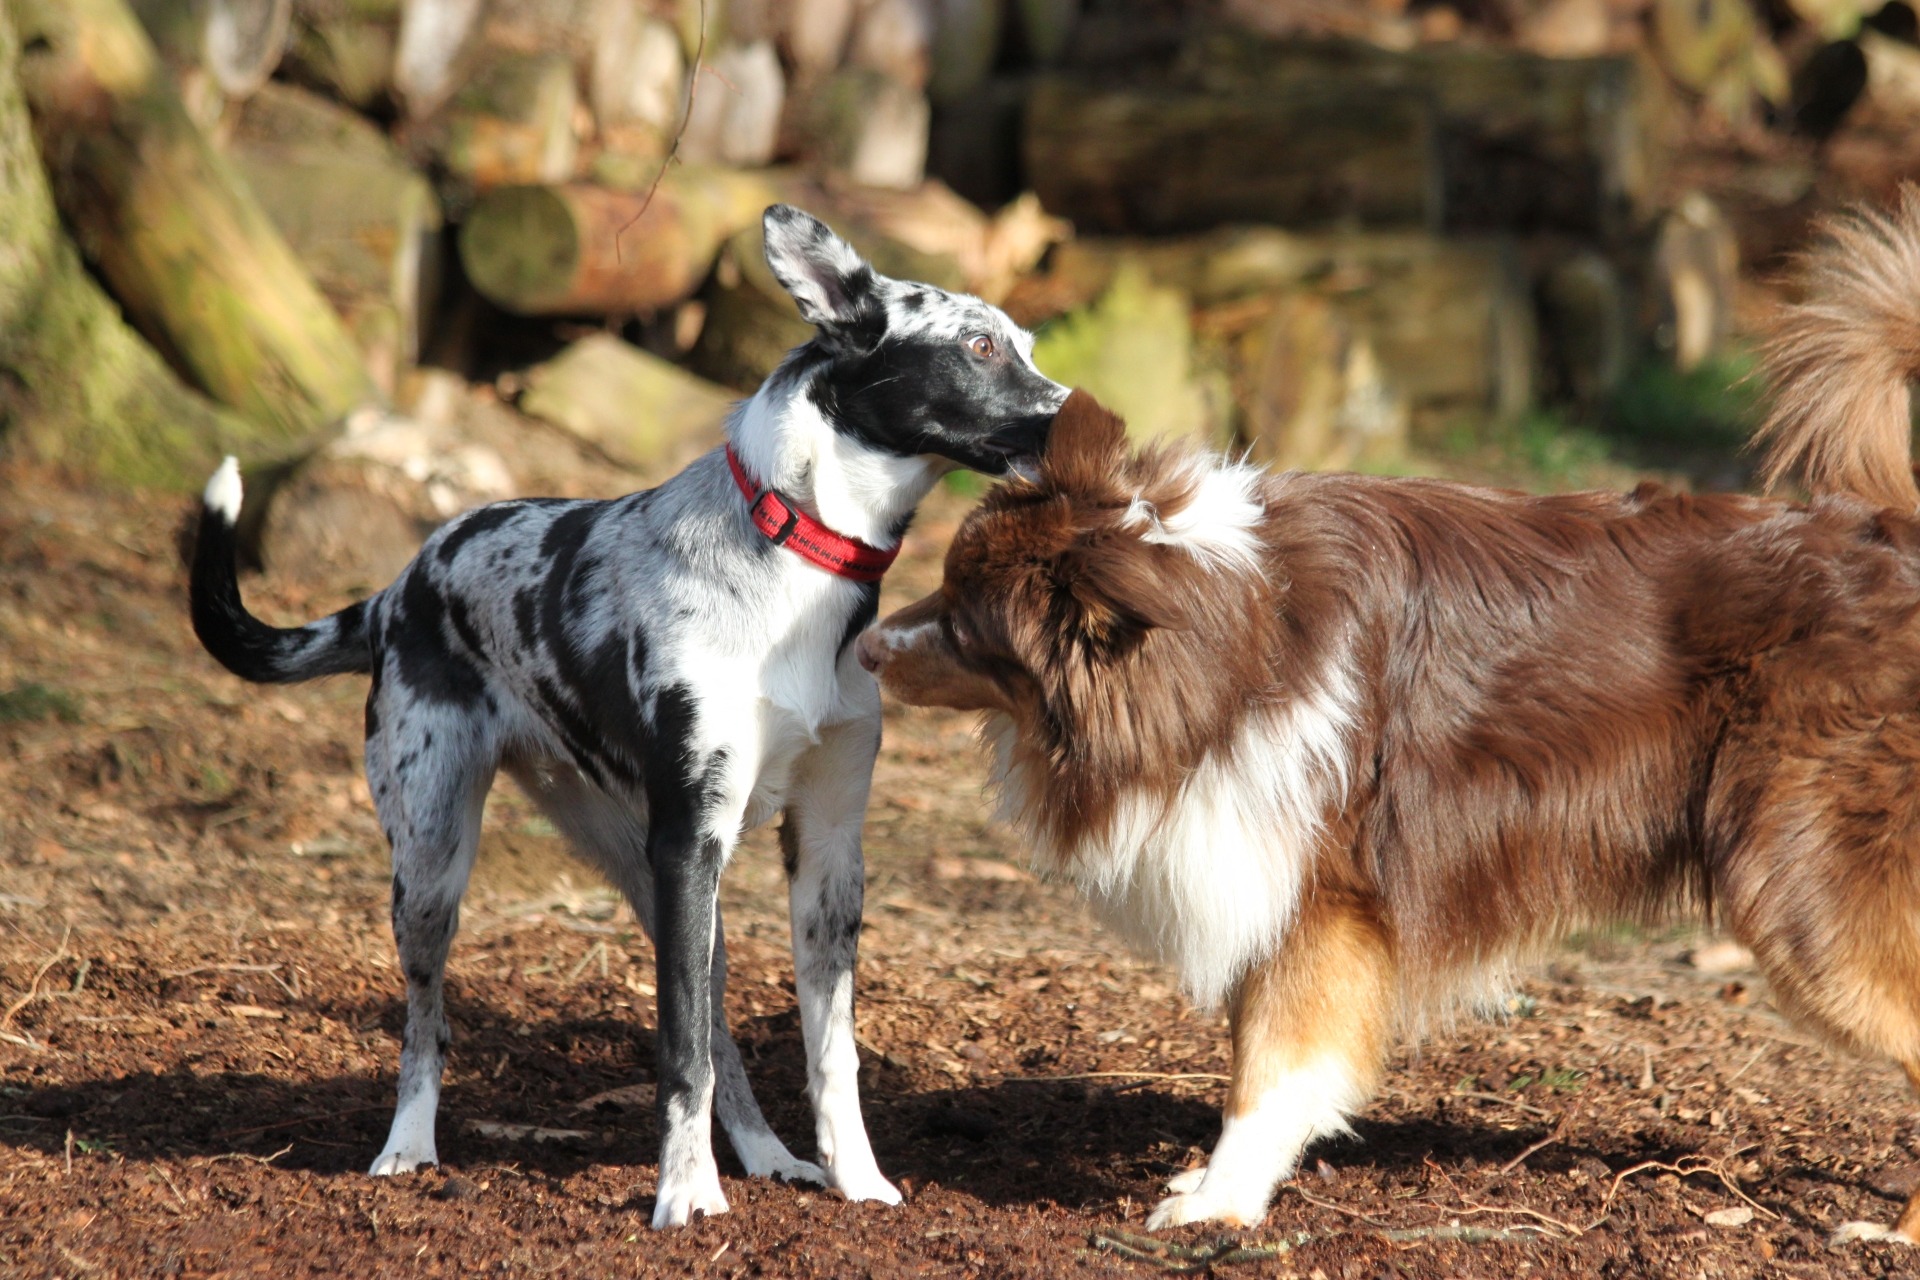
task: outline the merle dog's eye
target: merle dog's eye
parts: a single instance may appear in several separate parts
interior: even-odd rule
[[[988,358],[995,354],[997,348],[993,338],[989,334],[980,333],[972,335],[965,340],[965,344],[971,353],[980,358]]]

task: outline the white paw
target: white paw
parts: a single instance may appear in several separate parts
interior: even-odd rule
[[[369,1170],[371,1176],[382,1177],[410,1173],[421,1167],[438,1164],[436,1149],[430,1147],[423,1151],[410,1151],[403,1149],[391,1149],[381,1152]]]
[[[1156,1231],[1192,1223],[1216,1221],[1235,1227],[1254,1227],[1265,1219],[1266,1209],[1265,1203],[1246,1203],[1246,1197],[1224,1195],[1201,1188],[1174,1195],[1160,1202],[1148,1217],[1147,1230]]]
[[[889,1205],[899,1205],[903,1196],[874,1166],[867,1169],[859,1172],[838,1169],[831,1174],[832,1185],[850,1202],[877,1201]]]
[[[697,1213],[710,1217],[729,1212],[729,1205],[719,1185],[717,1172],[710,1169],[678,1185],[662,1185],[656,1199],[656,1205],[651,1222],[653,1230],[687,1225]]]
[[[767,1134],[743,1139],[733,1139],[733,1147],[748,1176],[778,1179],[789,1182],[804,1182],[824,1188],[832,1186],[829,1177],[820,1166],[794,1157],[776,1137]]]
[[[1866,1221],[1850,1221],[1842,1225],[1831,1234],[1827,1242],[1827,1248],[1838,1249],[1855,1242],[1868,1241],[1911,1245],[1916,1243],[1911,1237],[1893,1227]]]
[[[751,1162],[742,1161],[749,1176],[772,1178],[791,1183],[803,1182],[824,1188],[830,1187],[831,1183],[827,1173],[818,1165],[798,1158],[783,1150],[769,1159],[757,1159]]]
[[[1197,1191],[1204,1181],[1207,1171],[1207,1166],[1201,1166],[1180,1172],[1168,1181],[1165,1188],[1169,1192],[1179,1196]]]

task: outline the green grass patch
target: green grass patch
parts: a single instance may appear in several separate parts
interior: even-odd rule
[[[53,720],[69,724],[78,723],[81,718],[81,707],[78,698],[68,692],[37,682],[29,682],[0,693],[0,723],[34,723]]]

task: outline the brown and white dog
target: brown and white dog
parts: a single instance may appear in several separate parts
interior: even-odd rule
[[[1120,421],[1077,392],[1057,416],[1038,480],[1003,484],[964,523],[948,552],[943,587],[861,637],[860,659],[903,702],[981,710],[1004,811],[1031,840],[1042,869],[1073,881],[1107,921],[1178,972],[1198,1003],[1229,1003],[1234,1057],[1223,1131],[1207,1166],[1176,1177],[1148,1224],[1256,1223],[1311,1139],[1340,1131],[1377,1088],[1392,1043],[1437,1006],[1487,988],[1515,961],[1579,926],[1686,906],[1707,912],[1753,950],[1784,1007],[1839,1046],[1894,1059],[1920,1086],[1920,496],[1909,461],[1908,378],[1920,371],[1920,191],[1895,214],[1844,221],[1814,258],[1810,300],[1788,313],[1770,352],[1778,399],[1767,427],[1769,476],[1799,468],[1815,495],[1807,502],[1638,490],[1539,497],[1429,480],[1261,471],[1199,450],[1128,448]],[[1920,1195],[1891,1229],[1858,1224],[1844,1234],[1920,1238]]]

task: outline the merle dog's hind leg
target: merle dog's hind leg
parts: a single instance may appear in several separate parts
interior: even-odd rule
[[[377,707],[378,685],[370,697],[367,769],[380,819],[393,849],[392,922],[407,994],[407,1011],[398,1081],[398,1102],[387,1142],[369,1172],[387,1176],[438,1163],[435,1121],[449,1033],[443,1005],[443,971],[477,844],[484,801],[492,777],[493,762],[476,758],[474,734],[468,725],[454,722],[459,713],[412,704],[406,723],[398,723],[392,707]]]
[[[876,690],[872,717],[827,727],[798,764],[780,835],[789,879],[790,923],[797,989],[808,1064],[808,1087],[815,1114],[819,1153],[832,1185],[850,1200],[875,1200],[898,1205],[901,1193],[879,1172],[861,1114],[857,1081],[858,1065],[854,1018],[854,976],[865,886],[861,834],[880,731]]]
[[[823,1187],[831,1185],[825,1171],[818,1165],[795,1157],[767,1123],[750,1086],[739,1050],[728,1025],[723,1001],[728,974],[723,921],[716,907],[714,938],[714,957],[711,973],[712,1005],[711,1049],[715,1074],[715,1113],[737,1157],[750,1176],[770,1176],[792,1181],[807,1181]]]

